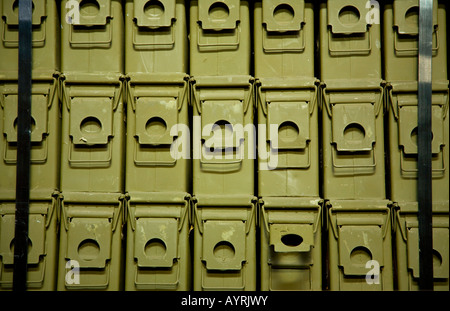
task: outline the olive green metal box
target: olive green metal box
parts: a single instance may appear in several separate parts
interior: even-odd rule
[[[316,198],[298,197],[264,197],[260,202],[261,270],[260,268],[261,290],[322,290],[322,200]]]
[[[31,139],[29,227],[30,247],[29,245],[27,272],[27,290],[54,290],[56,286],[57,235],[60,156],[60,116],[58,94],[59,85],[58,81],[60,61],[59,34],[60,24],[55,0],[35,0],[33,4],[32,23],[32,48],[31,131]],[[19,43],[18,28],[18,1],[5,0],[0,3],[1,26],[0,63],[0,128],[3,134],[0,144],[0,175],[0,290],[12,290],[13,280],[15,211],[17,148],[18,74]]]
[[[323,193],[327,208],[328,252],[330,290],[393,290],[393,286],[390,202],[386,198],[384,147],[384,127],[383,116],[385,108],[384,82],[382,76],[381,37],[379,11],[364,0],[344,1],[337,0],[321,2],[320,13],[320,29],[319,33],[320,53],[322,124],[323,170]]]
[[[122,240],[122,228],[124,221],[124,195],[115,193],[69,192],[61,195],[61,210],[58,276],[57,290],[110,290],[115,291],[123,289],[123,263]]]
[[[61,51],[63,75],[61,79],[62,118],[62,142],[61,187],[62,191],[115,192],[123,192],[124,135],[123,93],[123,54],[124,24],[121,1],[113,0],[99,0],[95,2],[83,1],[79,3],[79,21],[68,23],[67,19],[62,22],[62,36]],[[61,16],[68,13],[65,6],[67,1],[62,1],[61,6]]]
[[[384,46],[386,79],[388,84],[387,93],[389,108],[389,150],[391,197],[395,202],[413,202],[417,200],[417,118],[418,94],[417,83],[418,65],[417,61],[418,49],[418,1],[395,1],[391,4],[385,6],[384,15],[384,32],[385,42]],[[433,201],[448,201],[449,176],[447,166],[449,159],[448,147],[449,143],[449,133],[448,106],[449,102],[447,72],[447,58],[446,19],[445,4],[440,3],[436,0],[433,4],[433,19],[432,66],[431,70],[432,76],[432,160],[432,195]]]
[[[193,175],[193,194],[239,194],[254,195],[254,181],[253,174],[255,154],[255,129],[253,125],[254,106],[253,87],[253,79],[250,75],[250,20],[249,5],[247,1],[232,0],[220,1],[200,0],[190,2],[190,50],[191,102],[193,106],[192,137]]]
[[[30,200],[28,225],[29,245],[27,259],[27,280],[26,282],[27,290],[38,290],[51,291],[56,289],[57,260],[58,252],[58,230],[57,226],[58,222],[58,217],[59,201],[57,191],[53,196],[45,191],[41,191],[41,193],[35,191],[31,194],[34,199]],[[2,198],[0,205],[0,290],[13,290],[14,256],[14,248],[15,214],[16,204],[14,200],[7,201]]]
[[[185,73],[155,73],[149,74],[129,73],[127,84],[127,123],[126,176],[125,187],[127,191],[174,192],[189,192],[191,177],[190,159],[191,155],[190,132],[188,116],[188,79]]]
[[[389,140],[389,159],[390,193],[395,213],[394,224],[396,247],[396,258],[398,290],[418,290],[419,270],[417,180],[417,160],[418,152],[417,145],[418,125],[417,121],[418,105],[418,47],[419,1],[410,1],[394,1],[384,6],[384,38],[385,72],[387,83],[387,97],[389,112],[388,122]],[[443,1],[434,0],[432,15],[433,29],[431,46],[432,50],[432,98],[431,102],[432,160],[432,202],[433,258],[434,290],[449,290],[448,262],[449,258],[448,242],[449,238],[449,179],[448,164],[450,159],[448,150],[449,142],[449,87],[447,65],[446,7]]]
[[[113,73],[107,74],[95,74],[91,73],[85,74],[78,73],[74,75],[64,74],[62,81],[62,137],[61,160],[61,190],[65,192],[69,191],[76,192],[84,191],[89,192],[123,192],[124,138],[125,131],[122,95],[123,91],[123,85],[120,74]]]
[[[187,27],[185,0],[161,0],[157,1],[141,0],[124,0],[125,16],[125,73],[187,73],[189,62]]]
[[[51,78],[54,73],[60,69],[60,19],[56,0],[33,0],[32,25],[32,75],[33,79],[37,79],[41,77]],[[14,79],[18,79],[18,58],[19,32],[18,27],[19,23],[18,12],[18,1],[14,0],[2,0],[0,4],[0,15],[1,19],[0,31],[2,44],[0,44],[0,72],[1,80],[5,78]]]
[[[193,290],[198,291],[202,290],[206,291],[215,290],[225,291],[230,290],[244,290],[255,291],[257,274],[256,267],[256,221],[257,201],[256,197],[235,195],[233,196],[204,195],[193,198],[192,223],[194,227],[193,237],[194,241],[193,254]]]
[[[419,279],[420,275],[419,266],[419,245],[418,202],[400,202],[394,203],[393,210],[393,222],[395,234],[394,237],[396,245],[395,261],[397,274],[397,286],[399,291],[409,291],[420,290],[419,285]],[[433,258],[433,273],[434,283],[433,289],[436,291],[449,291],[449,206],[448,201],[438,201],[432,203],[432,236]]]
[[[190,219],[190,196],[186,193],[170,193],[128,192],[129,197],[127,201],[127,244],[125,278],[125,290],[191,290],[191,276],[192,270],[191,265],[189,241]]]
[[[389,291],[394,289],[393,274],[393,263],[391,233],[391,211],[388,200],[336,200],[326,202],[328,234],[329,290],[360,291]]]
[[[123,273],[122,226],[124,222],[124,188],[125,130],[123,97],[124,91],[124,50],[123,46],[124,24],[122,2],[117,0],[98,0],[96,1],[81,1],[72,19],[66,18],[61,24],[62,29],[61,44],[61,63],[62,75],[60,81],[62,107],[61,198],[60,250],[58,271],[58,290],[120,290],[123,286]],[[61,16],[69,14],[70,3],[64,0],[61,4]]]
[[[127,106],[127,140],[126,191],[177,192],[183,193],[189,191],[190,181],[190,133],[188,115],[189,83],[187,55],[188,53],[185,8],[184,1],[167,0],[158,2],[138,1],[126,1],[126,7],[125,70],[127,74],[126,96]]]
[[[61,16],[66,17],[61,22],[61,65],[63,73],[81,72],[82,73],[90,72],[93,73],[106,72],[123,73],[123,62],[124,50],[123,46],[124,30],[124,22],[122,4],[122,0],[111,0],[79,1],[78,8],[74,8],[72,4],[67,0],[61,1]],[[71,11],[69,7],[73,7],[78,20],[68,18],[67,15],[75,17],[75,15],[70,15]]]
[[[245,0],[223,0],[219,1],[211,0],[192,0],[190,4],[190,74],[195,77],[198,76],[219,76],[248,75],[250,70],[251,45],[250,32],[250,20],[249,3]]]
[[[320,64],[322,87],[321,100],[323,120],[323,190],[325,199],[385,199],[384,133],[383,118],[384,109],[384,90],[381,75],[381,66],[380,25],[376,23],[370,23],[365,17],[368,12],[365,0],[331,1],[321,3],[320,14]]]
[[[318,84],[314,76],[314,13],[312,3],[303,1],[277,1],[266,0],[254,2],[254,25],[256,96],[258,112],[258,195],[263,196],[319,196],[319,136],[317,106]]]
[[[198,77],[192,79],[192,95],[191,100],[193,107],[192,140],[193,194],[220,195],[226,194],[235,195],[254,195],[254,161],[256,155],[255,151],[255,128],[253,124],[253,82],[251,76],[224,76],[222,77]]]
[[[191,273],[192,275],[189,241],[189,219],[191,178],[190,158],[191,154],[190,133],[188,115],[189,84],[188,67],[188,44],[185,0],[137,1],[125,1],[125,56],[127,119],[127,144],[125,189],[127,194],[127,242],[125,277],[125,290],[191,290]]]

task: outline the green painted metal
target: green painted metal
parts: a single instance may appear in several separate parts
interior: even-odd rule
[[[389,200],[334,200],[326,203],[328,233],[329,239],[328,243],[329,263],[329,285],[331,290],[386,291],[394,290],[391,232],[391,210],[388,206]]]
[[[418,149],[417,145],[418,77],[418,1],[395,1],[384,7],[384,46],[385,72],[387,84],[387,99],[389,111],[388,123],[389,143],[389,177],[391,198],[395,212],[394,222],[398,289],[403,291],[410,290],[418,290],[419,270],[418,265],[419,251],[418,246],[417,159]],[[432,161],[432,201],[433,251],[434,290],[449,290],[448,278],[447,263],[449,257],[448,248],[442,245],[448,240],[449,180],[448,167],[449,159],[448,146],[449,142],[448,93],[446,30],[446,10],[444,2],[435,0],[433,4],[432,65],[432,88],[431,127],[433,139],[431,143]]]
[[[320,3],[320,54],[322,122],[323,170],[323,196],[327,201],[328,221],[329,289],[334,290],[393,290],[394,286],[392,264],[390,202],[386,200],[384,150],[384,83],[382,76],[381,34],[379,21],[368,18],[370,7],[366,7],[367,1],[357,0],[353,1],[329,1]],[[366,279],[368,274],[372,275],[370,279]]]
[[[315,77],[314,68],[314,12],[313,3],[309,1],[288,1],[264,0],[254,2],[254,30],[256,97],[258,112],[258,194],[261,198],[259,203],[260,213],[261,261],[260,277],[262,290],[322,290],[321,237],[322,226],[321,215],[322,202],[319,198],[319,162],[318,81]]]
[[[61,194],[61,210],[58,276],[57,290],[110,290],[115,291],[123,289],[122,227],[124,220],[124,195],[115,193],[71,192]]]
[[[124,51],[123,47],[124,29],[122,2],[115,0],[100,0],[96,2],[84,1],[79,3],[79,22],[74,18],[73,22],[62,21],[61,50],[61,68],[62,72],[60,92],[62,101],[61,200],[60,249],[58,271],[58,290],[116,290],[123,289],[123,269],[122,228],[124,221],[124,207],[125,203],[124,188],[125,130],[123,97],[124,93]],[[66,8],[67,1],[62,1],[61,6],[61,15],[65,16],[68,12]]]
[[[56,2],[49,0],[39,0],[35,2],[32,18],[32,86],[31,93],[32,107],[30,187],[30,196],[29,237],[33,246],[28,255],[27,290],[53,290],[57,287],[55,282],[57,251],[57,220],[59,182],[60,144],[60,121],[58,91],[59,85],[58,80],[60,64],[59,36],[60,28]],[[1,25],[0,64],[0,127],[3,133],[0,145],[0,169],[2,177],[0,181],[0,206],[1,213],[0,232],[0,290],[12,289],[13,257],[13,247],[15,214],[14,209],[16,178],[17,152],[18,74],[18,7],[17,2],[6,0],[0,4]]]
[[[261,269],[261,290],[322,290],[322,204],[322,200],[316,198],[296,197],[265,197],[260,202]]]
[[[189,231],[190,192],[191,188],[190,135],[188,115],[188,105],[189,93],[187,24],[185,10],[185,1],[166,0],[162,1],[125,1],[125,71],[127,75],[126,91],[127,111],[126,170],[125,187],[127,194],[128,213],[126,265],[125,272],[125,290],[189,290],[191,286]]]
[[[253,291],[257,290],[256,277],[256,221],[257,201],[255,197],[245,196],[231,196],[206,195],[195,197],[193,201],[192,220],[194,228],[193,290],[197,291],[204,290],[239,290]]]

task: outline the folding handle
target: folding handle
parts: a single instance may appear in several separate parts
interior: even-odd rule
[[[369,54],[372,49],[372,44],[370,28],[371,30],[370,26],[368,30],[368,31],[364,33],[366,37],[367,35],[368,46],[367,48],[353,49],[333,49],[332,47],[332,43],[331,36],[332,38],[332,33],[330,29],[328,29],[328,48],[330,53],[334,53],[334,54],[338,53],[351,54]],[[347,42],[351,42],[353,41],[349,41]]]
[[[298,31],[298,32],[301,37],[301,44],[295,47],[292,47],[288,48],[279,46],[277,47],[271,47],[267,42],[268,31],[264,28],[262,38],[262,43],[264,52],[268,53],[289,52],[302,52],[305,50],[306,44],[306,36],[303,30],[302,29]]]
[[[135,23],[133,23],[132,32],[132,42],[134,46],[139,47],[145,47],[157,49],[158,48],[166,47],[166,49],[172,49],[175,44],[175,33],[174,26],[170,26],[170,40],[169,40],[165,42],[152,42],[154,43],[146,42],[138,42],[136,38],[137,37],[138,27]],[[152,31],[159,32],[160,32],[160,30],[154,30]],[[158,36],[151,36],[152,38],[156,38]]]
[[[418,47],[414,48],[400,48],[398,42],[400,34],[397,32],[395,32],[394,37],[394,49],[396,53],[401,53],[414,52],[418,53]],[[432,53],[436,53],[439,49],[439,40],[438,29],[435,29],[433,32],[436,38],[436,40],[432,40],[436,42],[434,47],[432,47]],[[416,55],[418,54],[413,54]]]
[[[9,25],[12,25],[19,26],[18,6],[17,7],[18,1],[14,0],[2,0],[2,12],[3,10],[2,16],[2,20]],[[33,25],[40,25],[44,21],[47,16],[47,0],[33,0],[32,24]]]
[[[213,286],[209,286],[205,285],[204,280],[206,279],[204,276],[204,271],[202,271],[207,269],[202,269],[201,278],[202,290],[218,291],[233,290],[240,291],[244,290],[246,285],[246,273],[245,268],[246,270],[245,264],[240,270],[242,275],[241,280],[242,278],[242,282],[240,286],[226,287]]]
[[[172,289],[176,289],[179,283],[180,277],[180,266],[178,262],[176,265],[177,266],[176,279],[175,281],[171,283],[153,282],[140,282],[138,279],[139,274],[138,271],[138,267],[139,266],[135,265],[135,280],[134,282],[136,287],[140,289],[149,289],[149,290],[157,288],[158,289],[165,289],[169,290]]]
[[[163,27],[172,27],[173,20],[177,19],[175,15],[176,7],[176,0],[161,0],[152,2],[147,0],[135,0],[133,5],[134,7],[134,15],[135,25],[138,27],[158,28]],[[146,14],[146,10],[154,11],[154,14]]]
[[[319,225],[318,225],[321,218],[322,212],[322,204],[318,204],[317,211],[317,216],[313,223],[309,223],[313,225],[313,233],[315,234],[317,231],[319,227]],[[261,213],[265,230],[266,230],[266,232],[270,233],[270,229],[268,217],[266,215],[267,213],[263,203],[260,204],[261,209]]]
[[[78,41],[73,39],[73,31],[74,25],[69,25],[69,44],[72,45],[90,45],[88,46],[108,45],[112,43],[113,32],[113,28],[111,24],[112,23],[107,23],[105,27],[108,29],[108,36],[106,40],[100,41],[86,41],[80,40]]]
[[[240,38],[241,28],[239,24],[235,30],[234,28],[234,32],[235,34],[233,37],[237,38],[232,42],[221,42],[220,36],[214,37],[216,38],[218,42],[216,43],[206,43],[201,41],[202,36],[201,34],[202,30],[201,30],[200,26],[197,25],[197,44],[199,48],[231,48],[236,48],[239,46],[240,42]]]
[[[18,46],[19,42],[18,35],[16,40],[12,39],[7,39],[6,36],[6,25],[7,25],[4,19],[2,19],[2,26],[3,30],[2,35],[2,39],[3,43],[7,45]],[[47,23],[46,19],[44,19],[41,25],[41,29],[42,35],[40,38],[36,39],[32,39],[32,44],[33,46],[37,46],[40,44],[44,43],[46,39],[46,23]],[[33,32],[36,33],[37,31]]]
[[[239,22],[240,16],[240,0],[198,0],[198,24],[201,24],[201,28],[205,30],[228,30],[236,28]]]
[[[391,219],[391,211],[389,207],[381,207],[377,208],[375,207],[356,210],[352,208],[338,207],[330,207],[328,210],[328,215],[331,225],[333,233],[336,239],[340,238],[339,237],[339,232],[337,222],[338,221],[334,220],[337,216],[333,216],[333,212],[364,212],[362,213],[368,212],[372,213],[376,212],[380,213],[381,212],[387,213],[386,218],[384,225],[383,238],[385,237],[387,233],[388,223]]]
[[[300,31],[304,22],[304,0],[265,0],[262,2],[263,18],[263,22],[266,26],[266,30],[270,32]],[[280,17],[283,13],[287,12],[286,17]]]
[[[322,84],[322,96],[323,102],[325,105],[326,110],[329,116],[331,117],[333,116],[332,111],[332,104],[334,103],[331,103],[327,96],[327,91],[349,92],[353,92],[362,91],[360,92],[369,91],[379,91],[380,93],[378,101],[375,102],[374,111],[376,117],[379,114],[383,105],[384,95],[384,87],[382,86],[354,88],[349,87],[347,88],[332,88],[328,87],[324,84]]]
[[[336,164],[337,150],[333,146],[331,156],[332,154],[332,163],[333,167],[338,168],[375,168],[376,166],[376,158],[374,149],[371,149],[370,152],[372,155],[371,159],[372,159],[371,163],[366,164],[352,165],[348,165]]]

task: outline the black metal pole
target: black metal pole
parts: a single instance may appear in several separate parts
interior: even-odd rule
[[[421,290],[433,290],[433,261],[432,226],[432,169],[431,165],[432,157],[431,148],[432,132],[431,123],[432,77],[432,61],[433,5],[433,0],[420,0],[419,11],[419,32],[418,81],[418,175],[419,235],[419,286]]]
[[[19,53],[18,60],[19,64],[18,81],[18,109],[17,132],[17,155],[16,178],[16,200],[15,223],[14,252],[13,290],[18,291],[26,291],[27,266],[28,244],[29,195],[30,186],[30,159],[31,137],[31,96],[32,72],[32,0],[19,0]]]

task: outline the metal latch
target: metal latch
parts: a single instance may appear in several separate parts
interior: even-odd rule
[[[449,253],[448,249],[449,241],[449,236],[448,219],[446,224],[440,224],[439,226],[433,225],[433,258],[434,256],[433,265],[433,277],[447,279],[449,278]],[[412,275],[415,279],[420,277],[419,266],[419,230],[417,222],[413,225],[407,223],[407,244],[408,268],[412,271]]]
[[[173,143],[173,138],[170,134],[172,126],[176,126],[178,122],[178,111],[176,98],[141,97],[136,99],[136,135],[140,144],[147,144],[154,145],[165,144],[169,145]]]
[[[292,31],[300,31],[304,22],[304,0],[266,0],[262,2],[263,18],[263,22],[266,26],[266,30],[270,32],[275,31],[279,32]]]
[[[173,20],[175,20],[175,14],[176,0],[161,0],[157,1],[139,0],[134,0],[134,18],[138,27],[149,27],[151,28],[168,27],[172,26]]]
[[[403,152],[406,154],[418,154],[417,145],[417,113],[418,109],[417,104],[418,102],[417,95],[405,96],[397,96],[398,111],[399,141],[399,145],[403,147]],[[432,99],[432,133],[433,137],[432,142],[432,153],[437,154],[441,152],[441,148],[444,144],[444,120],[443,107],[444,95],[433,94]]]
[[[7,25],[19,25],[19,16],[18,12],[19,12],[18,0],[2,0],[2,16],[4,20]],[[46,9],[47,7],[46,0],[33,0],[32,25],[41,25],[44,19],[47,15]]]
[[[103,26],[107,24],[109,19],[112,17],[111,10],[111,0],[96,0],[95,5],[91,5],[88,1],[83,6],[83,2],[81,2],[79,7],[80,13],[80,23],[76,25],[91,26]]]
[[[206,220],[203,225],[203,247],[202,260],[206,262],[206,268],[209,270],[241,270],[243,264],[246,260],[245,249],[246,251],[246,224],[241,221],[226,221]]]
[[[271,148],[276,149],[305,149],[310,139],[310,117],[309,106],[307,102],[272,102],[268,104],[267,129],[267,136],[271,143]],[[277,139],[271,136],[270,124],[278,124],[278,130]]]
[[[313,224],[270,224],[270,245],[274,245],[274,251],[286,253],[287,252],[310,252],[314,245],[314,235]]]
[[[396,30],[394,34],[394,48],[397,53],[414,52],[414,56],[418,51],[419,16],[419,0],[406,0],[402,1],[393,1],[393,25]],[[432,52],[435,53],[439,48],[438,23],[438,0],[433,0],[432,22],[433,26]],[[400,36],[410,39],[413,38],[415,39],[412,44],[406,42],[401,44]]]
[[[136,225],[134,247],[134,256],[137,261],[138,267],[152,267],[156,268],[161,267],[169,268],[173,266],[175,261],[178,257],[177,253],[178,247],[178,221],[174,218],[152,218],[143,217],[136,219]]]
[[[351,104],[337,104],[333,106],[332,131],[332,143],[336,145],[337,151],[369,151],[373,149],[373,146],[376,140],[375,135],[375,111],[373,103],[353,103]]]
[[[419,0],[404,0],[400,1],[393,1],[394,24],[392,24],[396,27],[399,34],[418,35],[419,31]],[[438,24],[438,0],[433,0],[433,23],[435,29]]]
[[[132,41],[134,46],[142,48],[153,49],[157,48],[162,49],[171,49],[175,43],[175,37],[174,22],[176,19],[176,0],[170,0],[150,1],[146,0],[136,0],[134,3],[134,16],[132,28]],[[139,28],[146,27],[145,31],[140,32]],[[144,39],[139,41],[137,37],[143,37]]]
[[[331,28],[332,33],[337,34],[344,34],[365,33],[368,29],[368,25],[366,17],[367,7],[366,9],[367,0],[354,0],[350,1],[346,0],[327,0],[328,24]]]
[[[203,30],[225,30],[227,29],[232,30],[236,28],[240,19],[240,0],[198,0],[198,18],[200,23]]]

